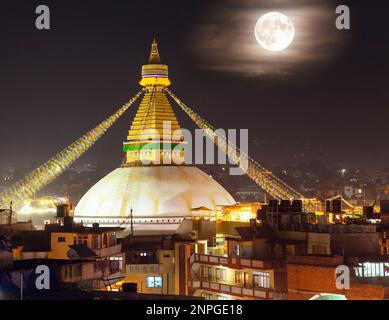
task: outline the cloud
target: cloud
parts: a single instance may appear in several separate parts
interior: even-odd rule
[[[342,51],[343,46],[342,31],[338,31],[335,27],[335,6],[328,1],[306,0],[294,0],[292,5],[288,0],[261,1],[257,0],[224,0],[222,5],[214,5],[207,10],[207,14],[195,29],[193,42],[194,46],[194,51],[200,62],[200,66],[207,69],[236,73],[252,76],[270,75],[277,76],[293,75],[298,69],[308,65],[317,65],[329,60]],[[286,50],[279,52],[269,52],[260,47],[255,38],[254,29],[257,20],[264,14],[271,11],[278,11],[287,15],[292,21],[295,27],[296,33],[294,41]]]

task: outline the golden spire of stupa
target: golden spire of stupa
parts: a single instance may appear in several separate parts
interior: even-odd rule
[[[152,41],[148,64],[142,65],[142,78],[139,85],[146,87],[156,85],[169,86],[171,83],[168,77],[168,65],[161,64],[161,60],[158,48],[158,45],[154,37],[153,43]]]
[[[123,165],[130,166],[144,164],[144,159],[152,164],[166,164],[170,162],[173,164],[182,164],[184,161],[184,151],[176,148],[184,143],[180,126],[171,106],[165,93],[165,88],[171,84],[168,75],[168,66],[160,63],[160,57],[157,43],[154,38],[151,46],[151,50],[148,64],[142,66],[142,78],[139,84],[145,87],[145,94],[133,121],[123,148],[126,153],[126,159]]]
[[[149,58],[149,64],[160,64],[161,62],[161,61],[158,49],[158,45],[155,38],[154,38],[151,46],[151,50]]]

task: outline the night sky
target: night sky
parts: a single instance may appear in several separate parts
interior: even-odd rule
[[[254,70],[266,70],[262,73],[249,73],[248,62],[234,57],[223,58],[219,53],[229,54],[234,47],[238,51],[243,38],[236,32],[250,24],[240,12],[265,12],[270,2],[277,3],[283,1],[226,1],[119,1],[24,1],[1,1],[0,37],[1,41],[0,52],[0,166],[35,166],[45,161],[103,120],[138,91],[141,65],[146,63],[153,37],[157,38],[163,63],[169,64],[173,92],[217,128],[249,128],[251,156],[270,167],[277,165],[288,165],[296,161],[315,161],[319,159],[336,165],[369,168],[389,167],[388,129],[389,109],[389,56],[388,25],[389,5],[384,1],[325,1],[334,15],[325,27],[315,28],[312,40],[337,39],[329,46],[323,46],[311,60],[302,55],[299,62],[288,65],[288,60],[269,62],[250,56],[250,64]],[[122,158],[122,142],[125,138],[136,109],[132,107],[115,125],[79,162],[111,165],[119,164]],[[335,7],[339,4],[349,4],[351,11],[351,31],[340,31],[335,28]],[[51,30],[39,31],[35,28],[35,7],[40,4],[47,4],[51,10]],[[177,106],[176,113],[183,127],[194,128]],[[295,0],[290,2],[315,4],[323,1]],[[240,57],[244,56],[246,49],[242,46]],[[206,48],[215,43],[213,50]],[[248,40],[254,34],[247,34]]]

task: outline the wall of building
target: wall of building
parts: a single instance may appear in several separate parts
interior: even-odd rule
[[[268,239],[254,239],[253,244],[253,257],[254,259],[258,259],[263,258],[270,257],[270,250],[268,242]]]
[[[350,290],[346,290],[346,298],[349,300],[375,300],[388,299],[389,297],[389,288],[381,285],[359,284],[352,284]]]
[[[109,278],[115,270],[111,270],[110,264],[108,260],[100,260],[98,261],[93,261],[73,263],[61,266],[60,271],[61,281],[65,283],[77,283],[78,287],[86,289],[100,289],[104,287],[109,284],[108,280]],[[105,279],[105,281],[101,280]]]
[[[216,226],[216,232],[217,234],[221,234],[233,236],[237,236],[239,235],[235,228],[240,227],[247,227],[249,226],[249,222],[244,222],[226,221],[217,221]]]
[[[158,262],[154,264],[126,264],[125,282],[137,283],[137,288],[139,293],[158,294],[175,294],[176,290],[175,277],[175,263],[176,259],[174,250],[167,250],[159,249],[157,252]],[[147,277],[162,277],[162,288],[153,288],[147,286]]]
[[[307,239],[307,233],[303,231],[299,231],[281,230],[276,230],[277,235],[282,239],[294,240],[299,241],[306,241]]]
[[[228,256],[234,257],[238,256],[249,259],[253,257],[253,241],[239,241],[229,240],[228,243]],[[239,254],[237,256],[236,252],[237,253]]]
[[[203,239],[208,240],[210,244],[212,243],[212,239],[216,236],[216,221],[207,220],[201,219],[198,220],[194,220],[193,223],[193,231],[195,231],[197,240],[198,239]]]
[[[11,265],[13,260],[13,253],[6,250],[1,250],[0,248],[0,269],[5,267]]]
[[[54,232],[52,233],[51,234],[51,250],[48,254],[48,258],[51,259],[68,259],[67,253],[69,249],[69,245],[73,245],[74,243],[74,234],[72,233],[58,233]],[[64,242],[59,241],[59,238],[64,239]]]
[[[288,298],[290,300],[307,300],[317,294],[324,293],[328,293],[343,294],[343,291],[336,288],[335,277],[335,267],[326,267],[302,265],[292,265],[288,264],[287,269]]]
[[[188,294],[188,290],[187,281],[190,275],[190,267],[189,258],[191,254],[191,243],[175,243],[175,264],[174,268],[175,272],[175,294],[186,295]]]
[[[308,242],[307,253],[310,254],[325,254],[330,255],[331,253],[331,238],[330,234],[326,233],[308,233]]]
[[[340,290],[336,288],[336,283],[335,272],[336,266],[343,264],[343,258],[338,256],[334,257],[320,257],[298,256],[296,261],[288,257],[289,262],[295,262],[300,259],[300,264],[287,263],[287,270],[288,300],[307,300],[318,294],[322,293],[344,295],[348,300],[361,299],[383,299],[389,295],[389,288],[380,285],[370,284],[362,284],[351,281],[350,289],[344,289]]]
[[[379,233],[373,233],[369,232],[367,233],[347,233],[331,234],[331,254],[343,254],[347,256],[372,256],[380,254],[379,249]]]

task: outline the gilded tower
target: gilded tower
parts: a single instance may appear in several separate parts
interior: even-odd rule
[[[130,128],[127,138],[123,144],[123,149],[126,155],[123,166],[155,165],[164,164],[184,164],[184,148],[185,144],[180,126],[167,97],[164,89],[171,84],[168,75],[168,66],[161,63],[161,60],[157,43],[154,39],[151,46],[151,50],[148,63],[142,66],[142,74],[139,84],[145,88],[145,94]]]

